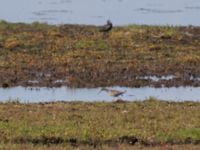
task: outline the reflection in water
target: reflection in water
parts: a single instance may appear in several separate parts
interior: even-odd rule
[[[0,0],[0,19],[13,22],[28,22],[28,23],[36,21],[47,22],[53,24],[73,23],[74,24],[88,24],[101,25],[108,19],[112,20],[115,25],[141,24],[172,25],[200,25],[200,20],[195,18],[200,12],[200,0],[135,0],[72,0],[20,0],[16,1],[10,0]]]
[[[114,99],[105,92],[103,92],[99,93],[100,89],[101,88],[80,88],[74,89],[66,87],[53,88],[35,87],[34,88],[30,87],[27,88],[19,86],[18,87],[8,88],[6,89],[0,88],[0,101],[5,101],[11,99],[11,100],[18,99],[22,102],[42,102],[57,101],[61,100],[68,101],[89,101],[87,102],[94,101],[111,101]],[[200,87],[179,87],[164,88],[143,87],[139,88],[117,87],[109,87],[109,89],[113,89],[121,91],[126,91],[123,96],[119,97],[120,98],[124,100],[127,100],[131,101],[136,100],[144,100],[150,97],[155,97],[159,99],[175,101],[186,101],[184,100],[200,101]]]

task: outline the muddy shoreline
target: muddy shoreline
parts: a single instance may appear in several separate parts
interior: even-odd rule
[[[200,27],[195,27],[191,26],[185,27],[153,26],[145,26],[133,25],[121,27],[116,27],[108,34],[103,34],[99,32],[97,26],[75,25],[60,25],[58,26],[38,23],[28,24],[13,24],[2,21],[0,23],[0,87],[25,86],[41,86],[54,87],[58,86],[81,87],[119,86],[135,87],[146,86],[150,86],[159,87],[164,86],[168,87],[173,86],[200,86]],[[156,81],[145,77],[154,76],[161,79]],[[169,76],[172,75],[173,79],[163,79],[162,76]]]

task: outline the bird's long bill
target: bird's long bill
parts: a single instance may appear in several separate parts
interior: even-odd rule
[[[101,88],[97,94],[101,93],[102,89]]]

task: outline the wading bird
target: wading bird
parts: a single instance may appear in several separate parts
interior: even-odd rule
[[[99,27],[99,31],[102,32],[108,33],[106,32],[108,32],[112,29],[113,25],[111,21],[109,20],[107,20],[107,24],[103,26]]]
[[[127,91],[125,89],[125,91],[111,90],[113,89],[103,88],[99,91],[98,95],[101,91],[105,91],[106,92],[111,96],[115,98],[122,95]]]

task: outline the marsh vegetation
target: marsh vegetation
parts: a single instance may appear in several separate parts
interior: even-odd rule
[[[180,103],[161,101],[152,98],[143,102],[107,103],[100,102],[96,103],[70,102],[41,103],[33,104],[22,104],[16,101],[12,101],[0,104],[0,134],[1,146],[13,145],[11,147],[33,147],[44,148],[48,145],[53,148],[64,149],[64,147],[75,148],[79,147],[85,149],[89,148],[110,149],[122,147],[130,149],[139,147],[154,146],[154,148],[171,147],[177,147],[178,150],[185,146],[192,148],[198,147],[200,136],[200,119],[199,114],[200,104],[192,102],[184,102]]]
[[[160,86],[178,86],[184,85],[200,86],[199,76],[200,72],[200,28],[191,26],[187,27],[151,26],[143,26],[133,25],[122,27],[115,27],[106,37],[99,32],[96,26],[74,25],[59,25],[59,26],[35,23],[31,24],[11,24],[1,20],[0,25],[0,86],[5,87],[20,85],[27,86],[58,86],[65,85],[73,87],[85,87],[112,86],[116,85],[121,86],[133,86],[138,87],[148,85],[159,87]],[[159,77],[171,75],[175,77],[170,80],[160,80],[156,82],[147,78],[139,78],[146,76],[154,76]],[[63,82],[55,82],[59,80]]]

